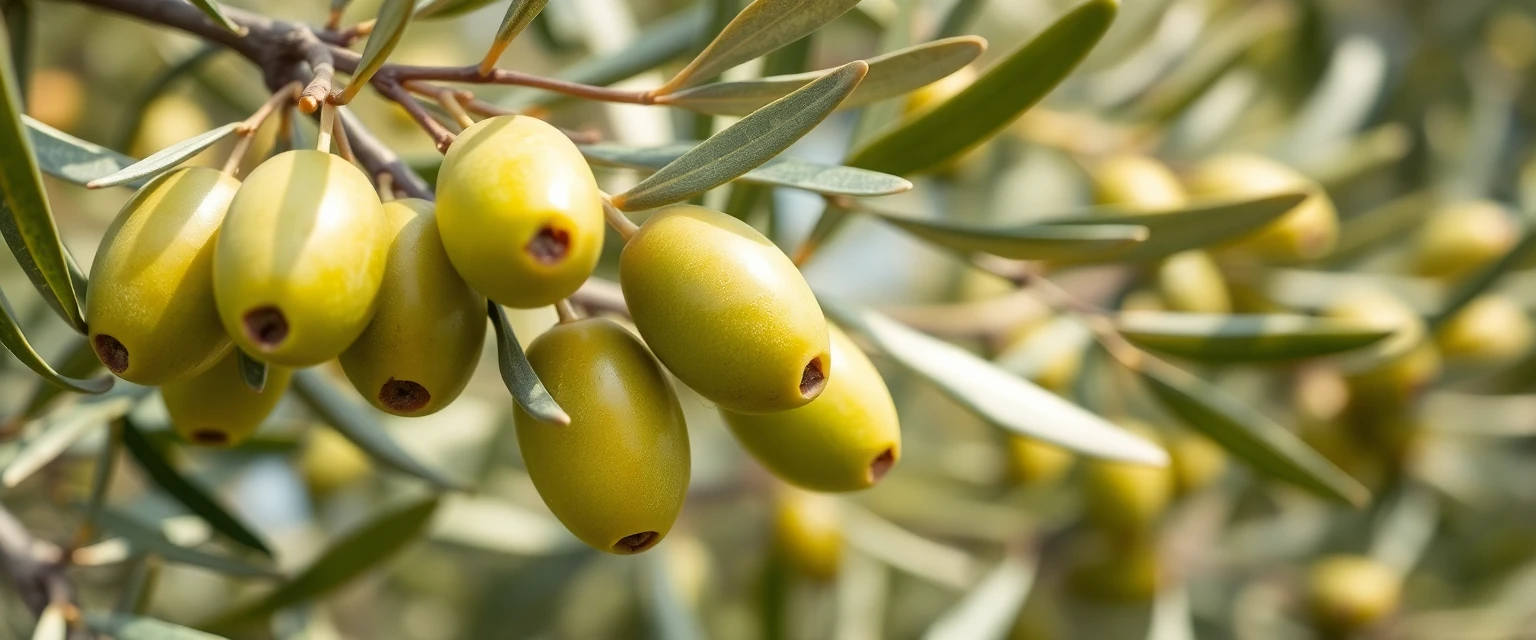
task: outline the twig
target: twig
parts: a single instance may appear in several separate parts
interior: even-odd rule
[[[276,110],[298,97],[301,86],[296,80],[278,90],[236,129],[237,139],[223,167],[223,172],[231,176],[235,175],[257,132],[266,119]]]
[[[602,198],[605,218],[606,222],[619,233],[622,238],[627,241],[638,231],[639,227],[622,212],[615,205],[607,194],[603,194]]]
[[[302,48],[306,61],[314,75],[305,88],[299,99],[298,105],[301,111],[307,114],[314,113],[322,103],[330,101],[335,70],[335,63],[330,49],[326,46],[308,29],[301,29],[294,32],[297,45]]]
[[[467,129],[474,125],[475,121],[468,113],[460,100],[459,93],[450,89],[443,89],[438,92],[435,97],[437,101],[462,129]]]
[[[372,84],[385,97],[399,104],[430,136],[439,152],[445,152],[455,139],[455,135],[425,109],[400,82],[382,73],[375,75]]]
[[[36,539],[25,528],[4,506],[0,504],[0,565],[10,577],[18,595],[36,616],[52,603],[67,603],[74,614],[68,637],[72,640],[95,638],[79,622],[77,590],[67,576],[68,556],[56,546]]]

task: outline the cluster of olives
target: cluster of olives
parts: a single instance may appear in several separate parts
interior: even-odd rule
[[[560,130],[529,116],[501,116],[467,127],[444,155],[435,203],[416,199],[382,201],[365,175],[350,163],[323,151],[295,150],[271,157],[241,181],[209,168],[183,168],[161,175],[140,190],[116,217],[96,256],[86,303],[91,346],[111,372],[131,382],[160,386],[175,432],[193,443],[230,446],[251,435],[283,394],[293,369],[337,361],[354,387],[378,409],[405,417],[437,412],[461,394],[478,363],[485,339],[487,301],[518,309],[558,304],[575,292],[596,268],[604,240],[604,197],[579,151]],[[546,424],[517,408],[514,421],[528,473],[552,512],[582,541],[613,554],[643,552],[665,537],[680,509],[689,481],[689,447],[683,412],[667,371],[713,404],[748,451],[780,478],[808,489],[832,492],[870,488],[901,456],[895,406],[878,372],[855,344],[826,321],[811,290],[787,256],[750,226],[725,214],[696,206],[675,206],[655,213],[625,242],[619,276],[635,332],[609,319],[568,317],[528,345],[527,359],[570,419],[569,425]],[[258,393],[243,383],[237,350],[270,366],[266,386]]]

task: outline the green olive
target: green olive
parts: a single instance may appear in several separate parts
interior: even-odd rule
[[[785,561],[799,573],[814,580],[827,581],[837,576],[842,554],[843,538],[839,504],[834,497],[785,487],[775,496],[773,512],[773,538],[775,549]]]
[[[242,349],[262,361],[292,367],[314,366],[336,357],[360,335],[372,316],[385,269],[388,241],[382,206],[372,185],[360,170],[337,156],[311,149],[282,152],[254,169],[234,197],[219,236],[213,261],[215,294],[224,327]]]
[[[1186,185],[1191,195],[1234,197],[1258,197],[1286,192],[1302,192],[1310,195],[1304,201],[1265,227],[1236,243],[1235,249],[1251,252],[1266,259],[1284,261],[1300,261],[1316,259],[1331,252],[1336,243],[1338,234],[1338,217],[1333,203],[1321,187],[1289,167],[1261,156],[1244,154],[1229,154],[1215,157],[1198,166],[1188,178]]]
[[[1447,360],[1477,364],[1487,364],[1505,362],[1523,355],[1529,351],[1533,341],[1533,330],[1531,322],[1524,309],[1515,300],[1500,294],[1485,294],[1474,299],[1436,330],[1435,341],[1441,352]]]
[[[1085,465],[1086,515],[1090,521],[1110,531],[1133,532],[1149,530],[1159,519],[1173,498],[1175,481],[1170,468],[1091,459]],[[1127,429],[1156,441],[1155,431],[1151,427],[1137,421],[1123,420],[1119,423]]]
[[[1310,570],[1307,599],[1314,620],[1322,629],[1342,633],[1351,633],[1369,628],[1393,613],[1398,606],[1401,595],[1402,578],[1397,571],[1367,557],[1350,555],[1336,555],[1319,560]]]
[[[371,471],[372,465],[367,455],[343,436],[328,427],[316,425],[310,432],[299,457],[298,465],[301,474],[312,493],[318,496],[329,495],[366,477]]]
[[[209,446],[233,446],[247,439],[268,416],[285,393],[291,377],[291,369],[269,365],[265,386],[260,393],[252,391],[245,383],[240,371],[238,353],[232,351],[211,368],[201,373],[163,385],[161,392],[174,431],[186,441]]]
[[[1418,233],[1411,257],[1413,269],[1419,276],[1455,278],[1464,276],[1500,257],[1514,244],[1519,233],[1514,220],[1500,204],[1489,201],[1478,200],[1457,203],[1439,209],[1432,213]]]
[[[1098,164],[1092,172],[1095,203],[1111,205],[1122,205],[1138,211],[1154,211],[1178,208],[1186,204],[1187,199],[1183,186],[1171,169],[1156,159],[1148,156],[1126,154],[1111,157]]]
[[[1168,257],[1156,269],[1157,288],[1168,309],[1172,311],[1191,313],[1226,314],[1232,312],[1232,302],[1221,268],[1208,252],[1196,250],[1177,253]]]
[[[1177,491],[1181,495],[1189,495],[1210,486],[1220,479],[1226,470],[1228,461],[1226,451],[1209,438],[1189,432],[1181,432],[1176,435],[1166,439],[1165,445],[1170,455],[1170,463]]]
[[[140,189],[121,210],[103,238],[91,268],[85,308],[91,343],[99,359],[115,374],[136,384],[159,385],[206,370],[230,352],[232,344],[220,321],[214,298],[212,267],[216,235],[240,182],[219,171],[206,168],[185,168],[162,174]]]
[[[1395,332],[1376,347],[1386,356],[1377,356],[1368,366],[1350,372],[1347,378],[1352,403],[1397,405],[1414,396],[1439,375],[1441,367],[1440,355],[1433,343],[1425,338],[1426,328],[1418,313],[1406,304],[1389,294],[1374,289],[1344,292],[1338,302],[1325,309],[1325,316],[1358,321]]]
[[[689,443],[681,406],[662,368],[637,338],[616,323],[601,319],[585,319],[557,325],[533,341],[528,350],[529,361],[555,401],[571,416],[570,425],[560,426],[538,422],[519,407],[515,412],[516,430],[524,461],[536,489],[555,516],[578,538],[597,549],[616,554],[635,554],[653,547],[668,533],[682,506],[690,475]]]
[[[455,271],[443,249],[431,202],[412,199],[388,202],[383,206],[391,243],[375,315],[363,333],[338,359],[353,386],[378,409],[397,415],[422,416],[434,413],[451,403],[466,386],[480,358],[486,330],[486,299],[471,289]]]
[[[445,250],[460,274],[474,288],[502,305],[518,308],[544,307],[571,295],[593,273],[604,241],[603,199],[584,157],[565,134],[543,121],[527,116],[501,116],[482,120],[461,133],[445,155],[437,181],[437,217]]]
[[[757,460],[785,482],[816,491],[853,491],[873,487],[898,461],[901,453],[899,423],[894,403],[878,371],[860,349],[836,327],[829,325],[832,357],[838,364],[838,373],[828,381],[820,396],[802,407],[770,414],[744,414],[721,409],[720,413],[738,440]]]
[[[666,367],[691,389],[725,409],[745,413],[763,413],[786,410],[805,405],[818,396],[833,373],[826,322],[813,293],[793,263],[776,246],[744,222],[722,213],[695,206],[672,206],[648,218],[628,242],[620,256],[620,277],[623,293],[638,331]]]
[[[1058,446],[1030,438],[1009,434],[1006,438],[1009,477],[1015,483],[1027,486],[1044,486],[1053,485],[1063,478],[1070,469],[1076,457],[1071,452]]]

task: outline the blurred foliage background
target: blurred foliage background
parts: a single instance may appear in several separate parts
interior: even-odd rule
[[[1536,430],[1536,362],[1527,314],[1536,302],[1519,252],[1536,202],[1536,171],[1522,177],[1536,115],[1536,7],[1517,0],[1125,0],[1113,29],[1069,79],[1004,132],[878,207],[984,224],[1025,223],[1094,204],[1096,176],[1110,158],[1152,156],[1186,178],[1205,160],[1229,152],[1255,153],[1292,167],[1330,198],[1339,216],[1338,242],[1329,253],[1279,262],[1225,251],[1212,271],[1168,275],[1166,266],[1047,267],[1051,280],[1075,298],[1108,308],[1257,313],[1382,313],[1439,321],[1409,377],[1411,389],[1361,411],[1366,384],[1339,357],[1256,364],[1203,351],[1179,362],[1306,441],[1373,492],[1368,506],[1335,505],[1257,475],[1173,415],[1051,298],[985,272],[874,217],[856,216],[805,264],[805,275],[824,296],[871,305],[1159,440],[1175,457],[1170,471],[1097,462],[1001,431],[875,352],[902,415],[905,459],[876,489],[838,497],[790,491],[739,450],[711,406],[679,385],[694,450],[692,488],[678,528],[652,553],[616,558],[582,547],[550,516],[522,469],[491,342],[468,392],[445,412],[418,420],[366,412],[419,461],[477,489],[445,496],[422,539],[355,582],[276,615],[271,634],[283,638],[1152,638],[1536,638],[1536,472],[1529,443]],[[35,2],[27,111],[46,125],[137,157],[247,115],[269,94],[251,64],[189,36],[66,2]],[[419,481],[383,468],[319,423],[328,418],[289,396],[252,442],[225,452],[173,444],[154,396],[132,412],[152,444],[260,534],[285,572],[305,566],[342,535],[424,490]],[[502,66],[551,76],[635,56],[624,48],[640,38],[670,44],[652,67],[604,80],[655,87],[686,62],[742,3],[731,0],[555,0],[502,58]],[[804,42],[801,61],[788,54],[730,71],[728,79],[825,68],[929,39],[945,29],[987,37],[981,70],[1071,8],[1058,0],[868,0]],[[114,529],[73,572],[88,608],[122,607],[193,625],[269,588],[270,582],[174,561],[129,525]],[[508,106],[538,105],[557,124],[634,146],[700,138],[726,123],[678,109],[565,100],[514,87],[483,87],[478,96]],[[0,492],[2,501],[41,539],[68,541],[92,487],[107,429],[93,428],[52,462]],[[477,62],[504,8],[496,2],[456,17],[415,23],[391,62],[453,66]],[[176,546],[236,550],[129,464],[116,465],[109,502],[129,521],[159,523]],[[48,186],[66,246],[86,261],[128,191],[88,191],[50,180]],[[52,362],[62,360],[79,338],[51,314],[7,253],[0,280],[35,347]],[[776,188],[742,212],[791,253],[811,231],[827,201],[814,194]],[[430,176],[438,154],[403,110],[364,91],[353,108],[386,142]],[[0,468],[6,468],[62,420],[107,421],[59,408],[81,400],[63,396],[40,420],[9,420],[0,441]],[[861,119],[840,111],[788,155],[839,164]],[[20,417],[39,389],[35,376],[7,354],[0,370],[0,414]],[[1460,322],[1437,317],[1445,301],[1493,263],[1503,264]],[[326,3],[242,0],[231,5],[318,24],[326,19]],[[15,594],[0,587],[0,637],[28,638],[35,620]],[[511,313],[524,344],[555,321],[554,310]],[[638,180],[627,170],[596,167],[603,189],[614,194]],[[1475,256],[1425,258],[1463,234]],[[1201,281],[1221,289],[1218,303],[1182,300]],[[373,16],[373,0],[356,0],[345,23]],[[725,209],[741,187],[713,191],[706,202]],[[270,152],[270,136],[249,151],[248,168]],[[221,163],[227,140],[192,162]],[[318,383],[344,384],[337,371],[322,370]],[[944,98],[938,85],[913,100]],[[615,278],[614,254],[598,275]]]

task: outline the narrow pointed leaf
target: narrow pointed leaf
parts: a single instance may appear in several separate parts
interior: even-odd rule
[[[533,369],[512,329],[504,310],[493,301],[488,301],[488,311],[496,337],[499,370],[504,383],[518,404],[531,416],[545,423],[562,426],[569,425],[570,417],[555,401],[544,386]]]
[[[81,379],[101,371],[104,367],[95,353],[91,348],[88,340],[82,336],[71,341],[55,370],[65,377]],[[35,418],[57,398],[65,392],[67,388],[42,380],[37,386],[17,419],[28,420]]]
[[[64,133],[24,115],[22,116],[41,171],[56,178],[83,186],[92,181],[119,171],[134,164],[135,159],[107,148]],[[125,184],[130,188],[139,188],[148,178]]]
[[[1322,496],[1356,506],[1364,506],[1370,499],[1369,491],[1286,429],[1225,392],[1190,374],[1153,358],[1147,357],[1138,359],[1134,367],[1160,402],[1169,412],[1216,442],[1229,452],[1259,472],[1296,485]]]
[[[1036,574],[1036,560],[1023,554],[1014,554],[1008,556],[953,607],[940,616],[923,635],[923,640],[1002,640],[1008,637],[1017,616],[1028,598]]]
[[[86,623],[92,630],[108,635],[117,640],[224,640],[224,637],[152,618],[118,613],[107,613],[94,612],[86,614]]]
[[[948,76],[976,59],[986,48],[986,40],[975,36],[962,36],[925,43],[869,59],[869,71],[855,91],[839,105],[839,109],[854,108],[907,93]],[[712,115],[746,115],[786,95],[824,75],[824,70],[744,81],[715,83],[688,89],[658,98],[658,102]]]
[[[1499,259],[1483,267],[1466,278],[1451,289],[1443,305],[1429,320],[1430,329],[1437,328],[1447,321],[1474,299],[1486,292],[1505,275],[1527,264],[1532,258],[1536,258],[1536,224],[1526,222],[1520,239]]]
[[[685,200],[734,179],[767,162],[814,128],[858,85],[868,68],[864,62],[856,61],[845,65],[783,98],[751,114],[700,144],[623,194],[613,197],[614,205],[626,211],[649,209]]]
[[[1154,444],[1103,419],[956,346],[914,330],[872,310],[823,302],[823,309],[843,327],[866,338],[887,357],[933,384],[963,407],[1002,429],[1053,443],[1093,457],[1153,465],[1167,465],[1167,453]]]
[[[419,0],[414,7],[414,18],[421,19],[437,19],[448,18],[461,15],[491,4],[497,0]]]
[[[66,602],[56,602],[48,605],[41,613],[30,637],[34,640],[65,640],[68,632],[66,609],[72,605]]]
[[[1146,241],[1110,258],[1089,256],[1063,258],[1062,263],[1083,263],[1104,261],[1133,262],[1156,260],[1187,250],[1213,246],[1237,239],[1259,229],[1283,215],[1305,199],[1306,194],[1295,193],[1274,195],[1245,200],[1226,200],[1195,202],[1182,209],[1152,212],[1130,212],[1118,207],[1097,207],[1090,211],[1042,221],[1038,224],[1071,225],[1138,225],[1148,228],[1150,235]]]
[[[266,363],[252,358],[242,350],[237,348],[237,358],[242,379],[248,389],[259,394],[264,388],[267,380],[268,370]]]
[[[823,194],[869,197],[899,193],[912,189],[912,183],[903,178],[857,168],[822,164],[781,156],[773,158],[741,175],[736,181],[757,184],[795,188]],[[591,163],[653,171],[658,171],[696,147],[694,142],[681,142],[658,147],[634,147],[613,143],[600,143],[578,146]]]
[[[310,370],[298,370],[293,373],[291,385],[294,391],[316,415],[376,461],[399,472],[420,478],[439,488],[454,490],[464,490],[463,483],[437,470],[422,464],[400,446],[383,428],[368,408],[342,395],[340,391],[317,372]]]
[[[19,260],[29,260],[37,267],[37,277],[32,281],[45,299],[49,299],[62,318],[78,332],[85,333],[85,324],[66,255],[43,185],[31,139],[21,115],[24,109],[14,69],[7,34],[0,28],[0,151],[0,209],[0,213],[14,229],[16,238],[25,251],[16,251],[17,243],[10,243]]]
[[[131,547],[138,551],[157,555],[169,562],[201,567],[216,572],[233,576],[269,578],[278,577],[278,572],[271,568],[254,565],[239,559],[223,556],[176,544],[157,527],[119,510],[109,507],[102,510],[99,515],[103,528],[126,539]]]
[[[549,0],[512,0],[493,40],[487,56],[493,60],[523,31],[543,9],[547,4]]]
[[[990,138],[1043,98],[1075,68],[1105,33],[1117,13],[1118,0],[1088,0],[1062,17],[1031,41],[991,67],[973,84],[950,99],[876,138],[853,153],[848,164],[896,175],[908,175],[939,165]]]
[[[210,625],[214,627],[237,624],[267,615],[281,609],[320,598],[366,572],[381,565],[407,545],[423,536],[439,503],[436,496],[382,512],[331,542],[318,558],[302,572],[256,603],[220,617],[220,622]]]
[[[122,420],[122,436],[123,444],[137,464],[154,483],[189,510],[232,541],[271,557],[272,552],[256,533],[239,519],[226,510],[203,488],[184,476],[171,465],[131,419]]]
[[[956,0],[946,13],[938,31],[937,37],[944,38],[955,36],[965,33],[971,20],[983,5],[983,0]]]
[[[769,53],[816,31],[858,4],[858,0],[754,0],[734,18],[706,48],[681,71],[655,93],[663,95],[719,75],[726,70]]]
[[[1371,345],[1391,335],[1392,331],[1352,321],[1296,315],[1244,315],[1135,312],[1120,315],[1115,323],[1120,334],[1137,346],[1169,355],[1205,362],[1268,362],[1303,359],[1335,354]]]
[[[1002,226],[951,220],[925,219],[865,209],[883,221],[936,245],[963,253],[985,253],[1011,259],[1028,260],[1059,260],[1117,256],[1150,236],[1147,227],[1131,224],[1079,225],[1073,226],[1041,224]]]
[[[343,91],[339,99],[342,104],[349,102],[365,86],[377,70],[382,67],[405,32],[409,24],[414,9],[412,0],[384,0],[380,8],[373,31],[369,36],[351,80]]]
[[[214,0],[190,0],[196,7],[209,17],[212,22],[226,29],[235,34],[243,36],[247,33],[247,29],[235,23],[225,16],[218,3]]]
[[[22,98],[25,100],[30,89],[29,81],[34,60],[31,54],[34,34],[34,12],[31,0],[0,0],[0,29],[5,29],[9,40],[11,60],[17,75],[17,85],[22,91]]]
[[[19,322],[4,295],[0,293],[0,343],[30,369],[49,383],[64,389],[89,394],[101,394],[112,388],[114,379],[109,376],[87,379],[77,379],[63,375],[53,369],[32,347],[20,329]]]
[[[233,122],[171,145],[130,166],[111,174],[89,182],[86,186],[93,189],[146,181],[185,162],[236,131],[243,123]]]
[[[0,474],[0,487],[13,488],[55,459],[94,428],[98,428],[127,412],[135,402],[131,397],[116,397],[76,407],[65,408],[45,418],[36,435],[23,443],[15,457],[11,459]]]

